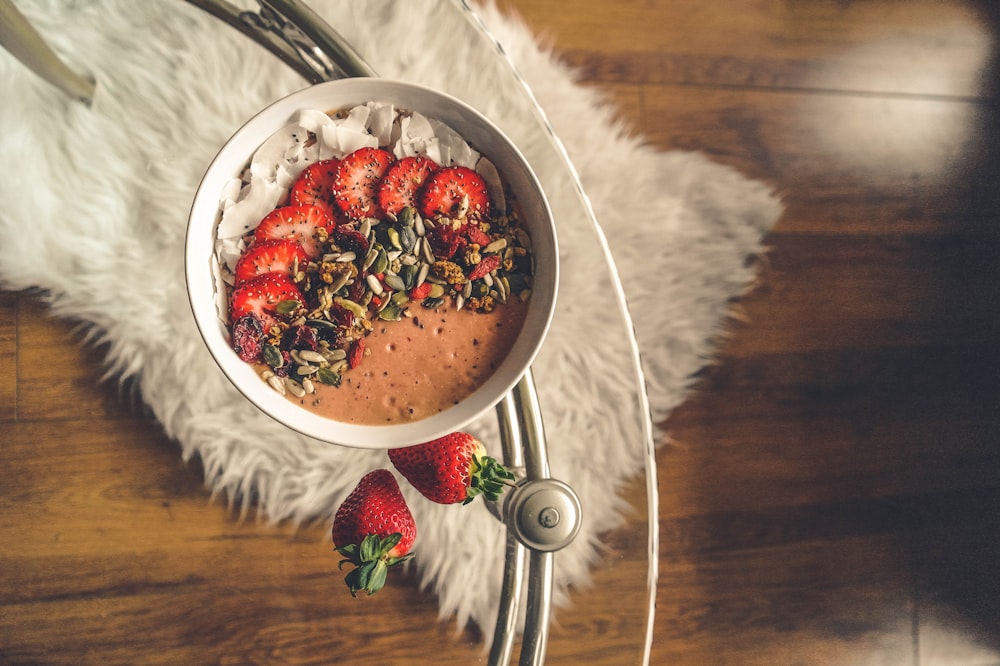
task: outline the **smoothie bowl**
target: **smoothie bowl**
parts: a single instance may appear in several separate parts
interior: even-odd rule
[[[195,195],[188,224],[185,261],[188,292],[196,322],[214,360],[243,395],[264,412],[297,432],[332,443],[364,448],[389,448],[425,442],[461,428],[497,404],[526,372],[545,338],[554,310],[558,278],[558,252],[551,213],[537,179],[519,151],[489,120],[459,100],[423,87],[395,81],[360,78],[320,83],[279,100],[250,119],[223,147],[208,169]]]

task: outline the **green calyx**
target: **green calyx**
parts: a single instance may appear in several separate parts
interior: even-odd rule
[[[473,468],[466,498],[462,504],[467,504],[474,500],[477,496],[482,495],[489,501],[498,501],[506,486],[513,487],[515,475],[494,458],[487,456],[481,456],[472,455]]]
[[[367,535],[360,544],[349,544],[335,549],[345,557],[340,562],[338,568],[343,569],[345,564],[351,564],[355,566],[345,577],[345,581],[353,597],[357,597],[358,592],[364,590],[370,596],[383,587],[386,581],[388,569],[413,557],[413,552],[399,557],[387,555],[402,539],[402,534],[397,532],[381,538],[377,535]]]

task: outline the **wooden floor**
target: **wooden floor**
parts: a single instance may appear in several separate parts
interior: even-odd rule
[[[994,3],[929,0],[727,0],[502,0],[620,106],[622,117],[658,148],[696,150],[772,184],[784,195],[787,210],[771,236],[759,287],[740,304],[742,317],[692,399],[669,419],[659,458],[661,551],[652,664],[1000,664],[1000,283],[1000,114],[997,107],[1000,17]],[[50,318],[33,293],[0,294],[0,663],[481,663],[476,635],[437,621],[435,601],[409,580],[357,604],[330,592],[336,563],[321,543],[325,525],[295,531],[238,521],[223,505],[209,502],[198,465],[182,465],[175,445],[111,384],[99,385],[100,353],[81,343],[71,324]],[[620,589],[597,591],[584,634],[555,630],[550,663],[623,663],[613,630]],[[412,605],[412,616],[400,617],[396,604]],[[625,532],[609,537],[618,547],[629,538]]]

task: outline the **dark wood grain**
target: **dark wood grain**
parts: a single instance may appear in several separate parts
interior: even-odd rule
[[[696,393],[664,423],[659,461],[661,549],[653,664],[1000,664],[1000,285],[997,280],[1000,251],[1000,115],[997,108],[998,15],[993,2],[890,0],[855,2],[580,0],[501,0],[618,107],[624,121],[660,149],[696,150],[773,185],[787,205],[760,268],[759,285],[739,303],[715,364],[699,375]],[[436,617],[436,602],[406,573],[373,599],[344,600],[324,526],[271,526],[240,517],[204,489],[199,461],[186,462],[126,389],[102,380],[101,352],[82,342],[72,323],[52,319],[35,294],[0,292],[0,659],[6,663],[483,663],[480,636]],[[607,563],[553,629],[549,663],[633,664],[642,618],[621,609],[643,574],[642,513],[607,538]],[[639,501],[643,488],[637,482],[626,493]]]

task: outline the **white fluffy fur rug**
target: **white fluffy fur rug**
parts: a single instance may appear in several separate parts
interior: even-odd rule
[[[243,121],[264,105],[304,85],[289,69],[246,38],[183,2],[20,0],[16,3],[62,56],[100,81],[92,109],[67,100],[9,56],[1,52],[0,161],[0,286],[8,290],[39,286],[49,292],[53,314],[89,323],[94,339],[109,343],[108,365],[113,376],[136,380],[144,399],[186,458],[201,457],[209,486],[243,510],[250,506],[272,521],[327,520],[362,473],[387,463],[384,452],[348,450],[301,438],[257,412],[229,385],[203,348],[189,311],[183,281],[183,244],[188,208],[200,177],[222,143]],[[524,27],[486,5],[478,12],[532,88],[575,163],[620,267],[645,365],[653,414],[657,422],[684,399],[692,374],[708,361],[731,302],[753,278],[749,262],[781,209],[766,187],[694,154],[656,152],[622,132],[611,108],[573,81],[573,73],[537,44]],[[550,150],[534,141],[536,118],[504,90],[513,79],[487,48],[473,48],[441,26],[452,6],[439,1],[316,0],[311,4],[353,43],[382,76],[419,82],[459,96],[494,118],[522,148],[549,189],[560,230],[564,279],[556,322],[534,371],[546,418],[553,475],[572,484],[582,497],[586,522],[580,539],[557,557],[557,599],[566,600],[568,587],[586,582],[588,569],[600,553],[600,536],[621,519],[617,489],[640,469],[645,451],[641,424],[620,415],[636,411],[621,328],[608,330],[607,310],[616,306],[600,268],[601,246],[583,218],[566,219],[573,195]],[[492,630],[503,555],[502,527],[481,507],[439,507],[410,494],[419,529],[416,565],[423,584],[439,596],[441,615]],[[479,591],[466,586],[481,565],[497,574]],[[490,418],[480,430],[498,455]],[[468,553],[487,553],[482,563]]]

